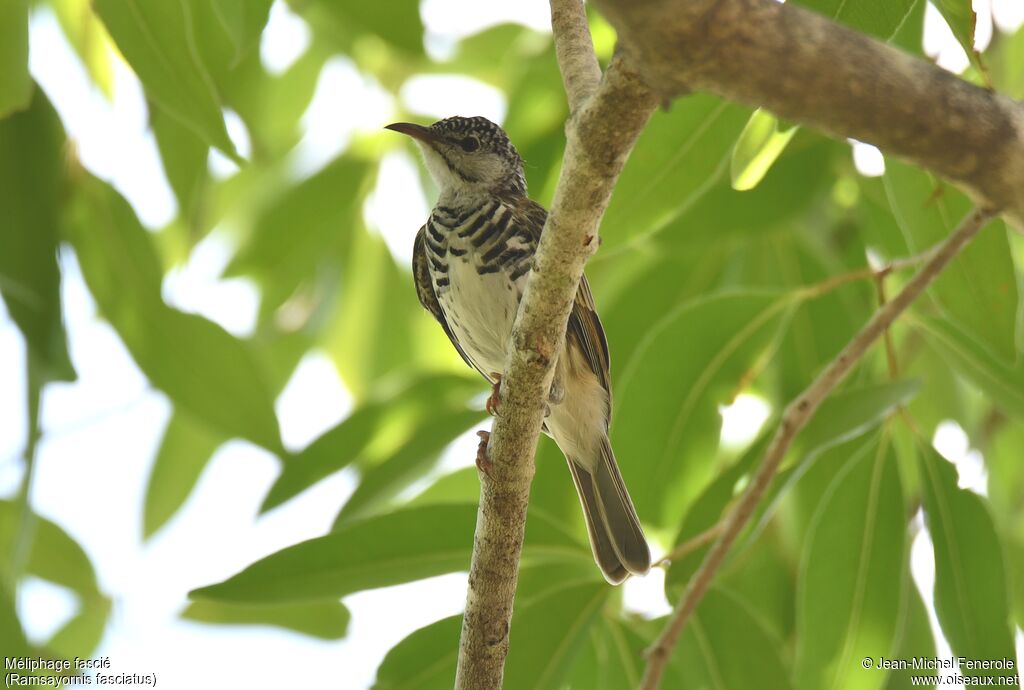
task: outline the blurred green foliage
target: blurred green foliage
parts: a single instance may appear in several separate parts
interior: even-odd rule
[[[51,9],[96,86],[111,94],[114,47],[143,83],[153,130],[179,213],[169,225],[150,232],[119,193],[81,167],[46,96],[27,73],[29,2],[0,3],[0,294],[26,342],[32,440],[41,386],[75,378],[62,325],[57,249],[74,252],[94,300],[142,371],[176,408],[152,465],[142,524],[148,538],[180,510],[214,451],[228,439],[243,438],[277,455],[282,469],[261,507],[270,511],[343,468],[355,467],[361,480],[329,534],[283,549],[225,581],[196,590],[182,616],[205,623],[270,624],[330,640],[347,634],[346,594],[468,568],[478,488],[473,467],[442,476],[416,494],[453,438],[482,422],[482,383],[466,369],[416,301],[408,266],[399,265],[362,214],[383,151],[403,143],[381,134],[359,136],[321,169],[297,176],[290,162],[318,76],[329,57],[341,55],[394,95],[417,74],[461,74],[497,87],[508,97],[507,129],[523,154],[533,197],[548,203],[558,174],[566,107],[549,37],[516,25],[498,25],[462,40],[442,61],[427,57],[417,2],[290,1],[311,28],[311,45],[286,71],[272,75],[260,63],[258,45],[271,2],[255,1],[38,0]],[[777,480],[680,642],[667,674],[671,688],[901,688],[907,675],[860,671],[860,658],[931,656],[935,641],[909,571],[909,546],[924,521],[931,534],[937,574],[932,604],[955,654],[976,658],[1013,656],[1012,630],[1024,622],[1024,332],[1020,294],[1024,244],[997,221],[964,253],[862,364],[801,435]],[[926,173],[889,158],[882,179],[864,178],[853,167],[849,147],[709,95],[695,93],[654,114],[621,178],[602,226],[603,246],[588,270],[614,354],[614,442],[648,533],[669,550],[711,529],[748,480],[785,402],[804,387],[878,305],[879,293],[865,273],[869,253],[883,261],[919,254],[946,236],[970,207],[965,196]],[[541,440],[507,675],[508,689],[635,687],[646,648],[661,625],[628,613],[593,565],[570,482],[552,443]],[[110,613],[111,594],[100,590],[87,555],[59,526],[33,516],[24,497],[0,503],[0,640],[5,651],[84,657],[96,648]],[[224,275],[251,278],[262,298],[255,332],[243,338],[164,303],[162,279],[216,228],[230,237],[235,251]],[[328,354],[356,401],[352,413],[303,449],[284,448],[273,403],[303,355],[315,348]],[[461,624],[456,616],[414,632],[392,650],[379,668],[377,688],[450,688]],[[921,0],[801,0],[800,4],[920,55],[924,5]],[[970,51],[974,17],[967,0],[936,2],[973,59],[966,77],[1017,98],[1024,94],[1024,32],[996,36],[983,57]],[[82,602],[77,615],[39,648],[26,639],[13,609],[13,590],[27,574],[70,588]],[[930,438],[942,420],[956,421],[984,456],[989,482],[987,499],[958,487],[955,469],[930,448]],[[739,449],[720,443],[721,409],[745,392],[765,399],[773,413],[758,438]],[[674,600],[708,548],[703,545],[667,566],[666,593]],[[238,113],[253,145],[250,160],[241,161],[225,126],[224,109]],[[238,172],[219,180],[207,170],[211,146],[240,162]],[[596,15],[593,27],[603,61],[613,46],[611,29]],[[884,284],[893,295],[907,273],[895,273]]]

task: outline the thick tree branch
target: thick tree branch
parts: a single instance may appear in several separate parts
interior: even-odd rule
[[[778,428],[753,479],[739,501],[724,519],[719,537],[688,584],[666,627],[648,653],[648,666],[641,686],[642,690],[655,690],[659,686],[665,667],[683,629],[707,590],[735,540],[746,525],[797,434],[807,423],[827,396],[895,320],[943,270],[957,253],[977,234],[994,213],[987,210],[974,210],[961,224],[933,253],[897,296],[878,310],[868,322],[830,363],[810,386],[786,408]]]
[[[481,492],[455,686],[457,690],[497,690],[501,686],[533,471],[533,460],[557,356],[563,346],[567,322],[586,260],[596,250],[598,227],[619,174],[639,134],[656,105],[656,99],[620,61],[613,61],[593,95],[578,104],[567,128],[567,145],[555,198],[542,235],[513,330],[502,385],[502,406],[489,441],[490,472],[481,476]],[[586,90],[586,81],[565,76],[577,97]],[[571,73],[576,58],[561,69]],[[576,13],[576,21],[586,21],[582,13]]]
[[[1024,104],[974,86],[941,69],[795,5],[766,0],[595,0],[617,31],[623,52],[647,84],[665,99],[699,88],[750,105],[765,107],[781,116],[840,137],[862,140],[959,184],[982,206],[1002,209],[1018,230],[1024,231]]]
[[[601,79],[601,71],[594,49],[582,0],[551,0],[551,22],[557,60],[560,68],[569,106],[570,112],[575,113],[597,89]]]

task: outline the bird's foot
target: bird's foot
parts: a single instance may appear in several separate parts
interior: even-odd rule
[[[475,463],[478,470],[489,477],[491,476],[492,463],[489,458],[488,449],[490,434],[488,431],[481,430],[476,433],[480,439],[478,446]]]
[[[498,416],[498,411],[501,405],[500,388],[502,379],[502,375],[499,373],[492,372],[490,376],[495,381],[492,385],[492,391],[490,397],[486,400],[485,408],[488,414],[492,416]]]
[[[552,382],[550,389],[549,388],[548,403],[556,405],[560,404],[564,401],[565,395],[565,389],[560,377],[556,376]]]

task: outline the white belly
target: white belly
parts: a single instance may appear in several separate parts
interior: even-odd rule
[[[449,285],[439,291],[438,300],[453,333],[468,357],[486,375],[503,371],[507,346],[518,307],[521,286],[513,286],[502,272],[479,274],[470,252],[461,257],[447,256]],[[525,276],[519,283],[525,283]]]

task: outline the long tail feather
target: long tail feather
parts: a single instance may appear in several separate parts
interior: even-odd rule
[[[621,582],[630,574],[645,574],[650,568],[650,552],[634,507],[624,484],[609,442],[605,437],[600,447],[600,457],[587,462],[582,462],[574,458],[569,459],[570,468],[581,502],[595,559],[610,583],[617,584]]]

